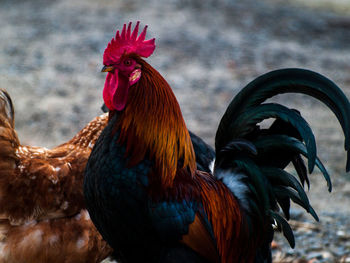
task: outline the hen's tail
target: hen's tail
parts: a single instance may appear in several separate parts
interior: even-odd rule
[[[241,202],[248,214],[254,214],[250,222],[256,219],[261,222],[268,220],[276,225],[278,229],[282,231],[292,247],[294,247],[294,239],[292,231],[286,220],[278,212],[281,207],[286,219],[289,219],[290,200],[303,207],[317,220],[319,219],[310,204],[303,187],[305,181],[309,186],[308,173],[312,172],[315,165],[320,169],[327,182],[329,192],[332,188],[331,181],[327,171],[317,156],[315,139],[311,128],[298,111],[275,103],[263,103],[269,98],[282,93],[301,93],[309,95],[323,102],[333,111],[340,123],[345,136],[345,149],[348,154],[346,171],[350,170],[349,152],[350,144],[350,104],[343,92],[331,81],[322,75],[308,70],[298,69],[283,69],[270,72],[257,78],[246,86],[231,102],[222,119],[218,128],[215,142],[216,152],[215,175],[233,186],[231,190]],[[258,124],[267,118],[275,118],[273,123],[268,129],[261,129]],[[293,163],[299,180],[284,169],[289,163]],[[265,232],[265,241],[271,240],[270,230]],[[302,155],[308,160],[307,170]],[[238,183],[232,184],[233,180]]]
[[[12,101],[8,93],[4,90],[0,88],[0,179],[4,173],[5,176],[9,170],[13,170],[17,161],[18,157],[17,157],[15,152],[19,145],[19,142],[16,131],[14,129],[14,120],[15,116]]]

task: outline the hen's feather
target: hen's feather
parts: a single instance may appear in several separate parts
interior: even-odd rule
[[[111,249],[97,232],[91,221],[85,208],[84,199],[82,189],[84,171],[87,160],[94,145],[100,133],[107,123],[107,115],[102,115],[93,120],[70,141],[52,149],[20,145],[14,126],[14,112],[11,99],[5,90],[0,90],[0,207],[1,247],[0,262],[99,262],[111,253]]]

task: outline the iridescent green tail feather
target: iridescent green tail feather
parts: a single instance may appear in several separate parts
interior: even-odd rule
[[[295,243],[293,233],[288,223],[278,212],[280,207],[286,219],[289,220],[290,200],[301,206],[318,221],[318,216],[310,204],[304,189],[304,182],[310,187],[308,173],[312,173],[315,165],[319,168],[328,185],[328,191],[332,190],[331,179],[326,169],[317,156],[316,143],[312,130],[306,121],[297,110],[291,109],[276,103],[263,103],[268,99],[276,95],[286,93],[301,93],[314,97],[329,107],[339,121],[345,136],[345,148],[347,155],[346,171],[350,170],[349,150],[350,146],[350,103],[340,88],[327,78],[317,73],[308,70],[293,68],[273,71],[257,78],[242,89],[232,101],[224,114],[217,131],[215,144],[217,157],[215,165],[216,170],[229,170],[245,174],[245,179],[250,191],[250,213],[257,214],[257,218],[262,218],[267,215],[277,225],[277,229],[282,231],[293,248]],[[262,129],[259,125],[262,121],[270,118],[276,119],[269,128]],[[292,173],[284,170],[290,162],[294,165],[297,178]],[[308,170],[304,163],[303,157],[308,160]]]

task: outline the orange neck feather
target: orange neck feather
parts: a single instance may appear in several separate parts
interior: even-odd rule
[[[170,87],[164,78],[153,68],[141,58],[137,58],[137,62],[142,66],[142,76],[138,83],[130,88],[126,108],[122,113],[116,127],[121,130],[119,142],[125,144],[128,157],[129,157],[129,165],[133,165],[144,159],[147,155],[154,163],[154,169],[152,174],[156,175],[153,179],[157,181],[164,187],[171,187],[178,169],[184,168],[189,170],[193,176],[196,166],[195,156],[191,140],[187,129],[178,103]]]

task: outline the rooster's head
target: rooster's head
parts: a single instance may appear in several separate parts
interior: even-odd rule
[[[126,104],[129,88],[140,80],[142,71],[142,67],[137,61],[139,57],[149,57],[153,52],[155,48],[155,39],[145,40],[147,28],[146,25],[141,33],[138,37],[139,23],[138,21],[133,31],[131,33],[131,21],[128,25],[124,24],[121,34],[118,30],[115,36],[108,45],[104,52],[103,59],[104,66],[101,72],[108,72],[103,92],[103,98],[106,105],[110,110],[115,110],[119,111],[123,110]]]

